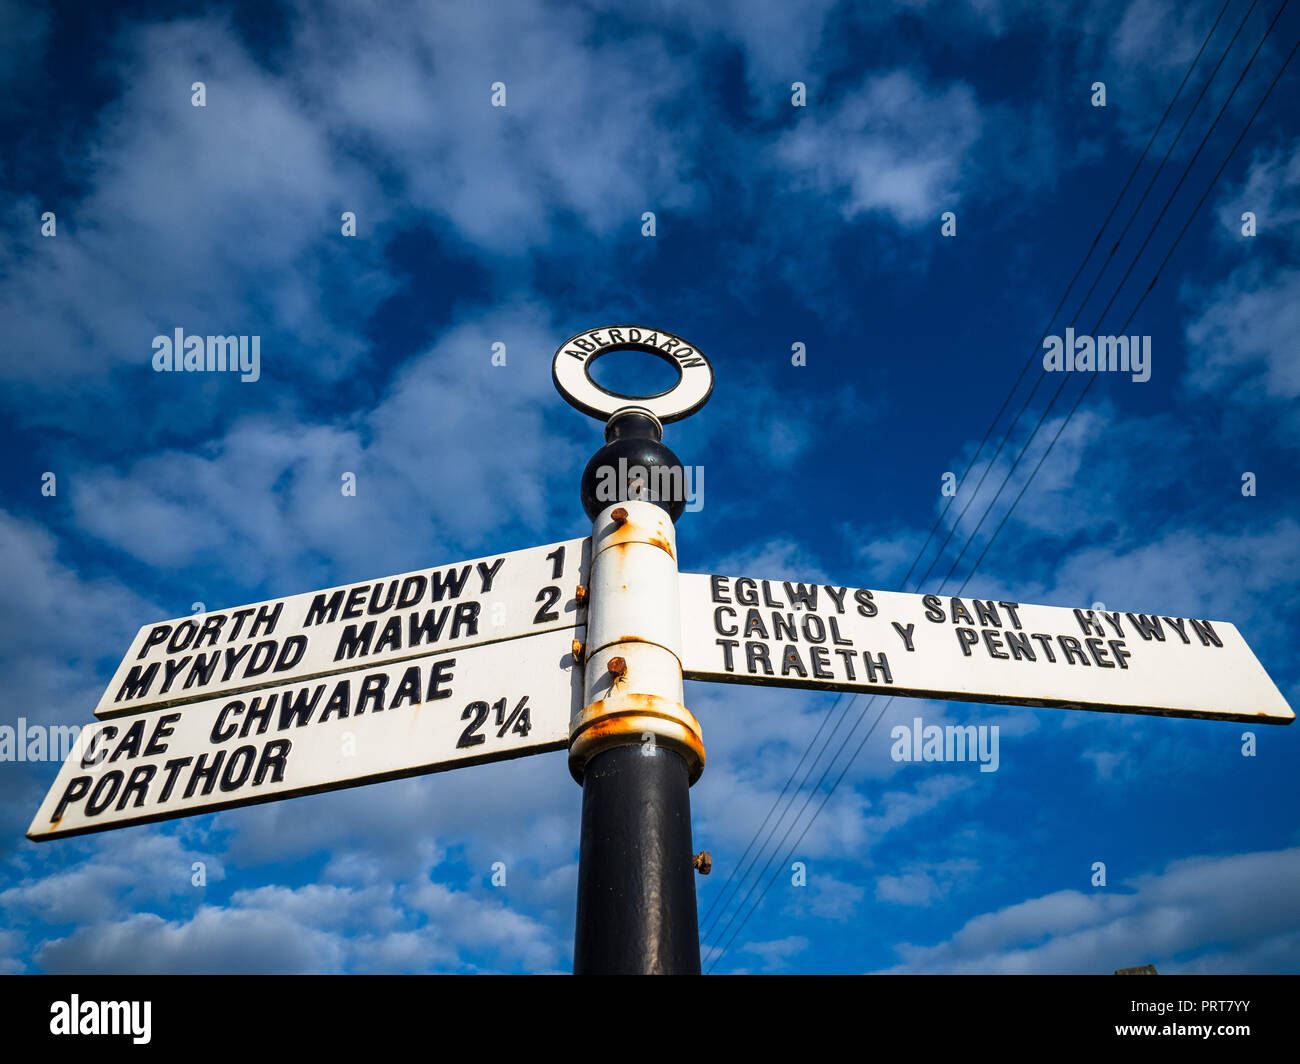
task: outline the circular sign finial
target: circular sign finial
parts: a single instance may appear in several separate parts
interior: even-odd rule
[[[635,406],[649,412],[663,424],[680,420],[699,410],[710,396],[713,386],[713,372],[709,361],[699,349],[672,333],[645,327],[621,325],[584,331],[565,341],[556,351],[553,363],[553,379],[558,390],[571,405],[590,416],[606,421],[619,410]],[[636,396],[614,393],[596,383],[590,372],[591,364],[599,357],[619,350],[634,350],[653,354],[678,369],[680,377],[673,387],[654,395]]]

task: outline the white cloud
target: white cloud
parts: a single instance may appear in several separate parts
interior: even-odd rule
[[[902,960],[891,972],[1108,974],[1119,968],[1153,962],[1161,972],[1172,974],[1185,971],[1260,972],[1294,971],[1300,959],[1295,952],[1300,943],[1293,930],[1300,917],[1300,899],[1293,887],[1300,874],[1300,848],[1220,857],[1198,857],[1172,862],[1162,873],[1136,876],[1120,890],[1059,891],[974,917],[946,942],[928,948],[907,944],[897,947]]]
[[[924,863],[906,866],[897,874],[880,875],[876,881],[876,900],[910,906],[930,906],[947,896],[955,886],[970,879],[979,869],[978,863],[970,859],[953,859],[940,862]]]
[[[868,78],[859,91],[846,96],[835,108],[803,115],[798,125],[783,135],[775,150],[781,163],[795,170],[818,191],[842,196],[841,210],[846,218],[878,210],[900,224],[911,228],[927,222],[937,224],[942,211],[955,208],[963,191],[963,164],[982,132],[982,120],[972,89],[957,83],[934,91],[909,72],[898,70]]]

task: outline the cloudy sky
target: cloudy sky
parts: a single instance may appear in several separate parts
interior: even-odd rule
[[[8,459],[0,469],[0,720],[82,725],[142,623],[586,535],[577,479],[601,432],[554,393],[549,360],[558,342],[582,329],[631,320],[678,332],[710,355],[718,378],[710,405],[665,440],[705,475],[703,509],[678,523],[682,569],[955,593],[1234,621],[1293,706],[1300,703],[1300,349],[1300,61],[1255,112],[1300,36],[1300,13],[1277,2],[714,3],[40,3],[0,0],[0,433]],[[710,760],[692,795],[696,847],[713,852],[714,874],[698,880],[705,966],[719,972],[1101,972],[1150,962],[1164,972],[1274,972],[1300,969],[1300,728],[1258,727],[1255,756],[1244,757],[1241,724],[688,684]],[[0,971],[290,972],[566,971],[572,962],[580,790],[557,754],[38,845],[22,837],[57,765],[0,763]],[[1041,373],[1041,336],[1065,330],[1150,336],[1151,377]],[[911,719],[1000,726],[1000,767],[892,761],[888,729]],[[261,378],[153,372],[153,336],[185,332],[261,336]]]

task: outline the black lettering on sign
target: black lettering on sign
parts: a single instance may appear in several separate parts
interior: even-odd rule
[[[1008,647],[1014,660],[1023,660],[1036,661],[1036,655],[1031,646],[1029,636],[1022,632],[1006,631],[1005,635]]]
[[[253,614],[254,610],[250,607],[234,611],[231,615],[234,625],[228,639],[231,643],[239,638],[243,625],[244,620]]]
[[[858,605],[858,613],[864,617],[872,617],[876,615],[879,610],[873,600],[871,591],[864,589],[859,589],[854,592],[854,598]]]
[[[542,603],[534,617],[534,623],[541,624],[556,620],[560,615],[550,608],[561,598],[561,592],[559,587],[551,585],[541,589],[535,599],[536,602]]]
[[[220,779],[220,789],[227,792],[239,789],[245,783],[252,771],[257,752],[256,748],[251,745],[245,745],[235,749],[231,754]]]
[[[925,618],[933,622],[940,623],[944,622],[946,619],[939,596],[933,595],[925,595],[922,599],[925,609]]]
[[[761,584],[763,592],[763,600],[765,605],[771,608],[779,609],[786,603],[773,599],[769,580],[763,580]]]
[[[561,545],[545,557],[552,562],[552,580],[558,580],[562,578],[565,555],[565,546]],[[500,560],[497,564],[501,564]]]
[[[808,673],[800,657],[797,647],[791,644],[787,644],[784,649],[782,663],[782,676],[788,675],[792,672],[796,672],[801,677],[807,677]]]
[[[1018,612],[1019,603],[1011,602],[999,601],[998,605],[1005,609],[1010,617],[1014,628],[1018,630],[1023,627],[1018,617]]]
[[[210,794],[217,782],[220,769],[226,756],[226,751],[222,749],[215,752],[210,763],[208,761],[209,753],[204,753],[200,755],[193,768],[183,794],[184,799],[192,797],[202,782],[202,797]]]
[[[251,644],[246,644],[238,649],[228,648],[225,651],[226,666],[222,678],[223,682],[229,681],[236,667],[246,654],[250,653],[252,649]]]
[[[854,665],[855,651],[849,650],[840,650],[838,649],[834,652],[841,657],[845,665],[848,680],[853,682],[856,678]]]
[[[345,657],[351,659],[359,655],[364,657],[370,653],[370,645],[373,638],[376,625],[376,621],[368,621],[361,629],[359,633],[356,625],[347,625],[340,637],[334,660],[338,661]]]
[[[316,624],[331,623],[336,620],[343,603],[345,591],[341,589],[336,591],[326,600],[324,593],[315,595],[303,623],[304,627]]]
[[[485,594],[490,592],[495,580],[496,575],[506,559],[502,557],[495,560],[491,565],[481,562],[477,563],[481,584],[481,593]],[[560,545],[548,558],[558,555],[553,566],[553,579],[560,579],[563,571],[564,547]]]
[[[276,640],[265,640],[255,645],[248,664],[245,670],[245,676],[255,676],[266,672],[272,665],[277,647]],[[259,662],[259,653],[265,652],[264,659]],[[371,626],[375,622],[370,622]]]
[[[395,693],[390,708],[400,708],[405,701],[414,704],[419,704],[421,700],[421,686],[420,667],[412,666],[406,669]]]
[[[355,587],[348,593],[347,602],[342,614],[344,620],[359,617],[364,613],[362,602],[370,585],[366,584]]]
[[[92,782],[92,776],[77,776],[70,780],[51,817],[51,823],[58,823],[63,817],[68,806],[84,797],[89,789]]]
[[[1165,637],[1160,622],[1159,617],[1153,616],[1149,618],[1143,614],[1128,613],[1127,615],[1130,621],[1136,628],[1143,639],[1149,641],[1153,639],[1164,642]]]
[[[384,697],[389,678],[387,673],[380,672],[370,674],[364,677],[359,691],[354,715],[363,715],[366,711],[367,703],[372,703],[372,712],[382,712],[384,708]]]
[[[1104,629],[1094,614],[1092,610],[1084,610],[1076,608],[1073,612],[1082,632],[1086,636],[1105,635]]]
[[[1039,642],[1049,663],[1056,663],[1056,658],[1051,646],[1051,636],[1041,633],[1032,633],[1031,637]]]
[[[426,696],[426,701],[433,701],[449,698],[452,692],[449,687],[444,688],[444,684],[451,684],[453,677],[451,671],[457,662],[455,657],[440,660],[431,667],[429,684]]]
[[[427,577],[417,574],[406,578],[401,585],[396,604],[398,610],[408,609],[415,605],[423,598],[427,584]]]
[[[281,702],[278,726],[278,731],[286,730],[292,724],[297,727],[302,727],[308,724],[325,689],[323,684],[317,684],[313,691],[305,687],[299,690],[296,699],[291,691],[285,690]]]
[[[913,642],[914,623],[909,623],[905,628],[896,621],[892,621],[892,625],[902,640],[904,641],[905,649],[910,652],[914,652],[915,648]]]
[[[135,796],[134,807],[138,808],[145,803],[148,785],[156,771],[156,765],[136,765],[132,770],[116,807],[118,811],[125,810],[133,793]]]
[[[241,739],[248,737],[252,728],[256,726],[258,735],[264,734],[269,726],[271,717],[279,697],[279,693],[272,693],[264,704],[260,695],[254,696],[245,713],[239,735]]]
[[[374,653],[382,653],[389,649],[400,650],[402,645],[401,638],[402,626],[400,617],[392,616],[385,624],[373,648]]]
[[[323,723],[327,721],[332,714],[337,713],[341,719],[348,717],[351,692],[351,683],[349,679],[342,679],[336,683],[335,687],[317,722]]]
[[[188,648],[192,640],[198,631],[198,626],[195,621],[188,619],[176,626],[171,639],[168,643],[167,650],[169,654],[178,653]]]
[[[171,726],[181,719],[181,713],[168,713],[162,715],[157,719],[149,741],[143,752],[145,756],[152,756],[161,754],[166,752],[167,746],[162,740],[172,735],[174,730]]]
[[[974,619],[965,607],[960,598],[954,597],[950,601],[950,609],[954,625],[959,619],[968,625],[974,624]]]
[[[424,611],[423,616],[417,612],[410,613],[408,620],[408,646],[419,646],[422,642],[432,643],[437,642],[451,611],[451,606],[444,606],[437,610],[431,609]]]
[[[1078,640],[1069,636],[1059,636],[1058,641],[1064,653],[1066,663],[1073,663],[1075,658],[1084,666],[1092,666],[1084,652]]]
[[[714,603],[723,603],[730,604],[731,600],[727,595],[728,593],[727,584],[728,578],[723,576],[715,576],[710,577],[711,596]]]
[[[120,701],[124,699],[133,699],[145,696],[148,692],[159,669],[159,662],[154,661],[142,670],[140,665],[132,665],[114,701]]]
[[[817,606],[818,585],[791,584],[785,581],[784,586],[789,603],[793,608],[798,609],[802,608],[809,611],[815,611]]]
[[[431,600],[438,603],[446,594],[451,598],[458,598],[462,593],[471,570],[470,565],[464,565],[458,575],[454,568],[447,570],[445,575],[441,575],[436,571],[431,573]]]
[[[111,770],[99,778],[86,804],[86,815],[91,816],[97,816],[111,805],[125,777],[123,772],[119,770]]]
[[[1209,621],[1199,621],[1191,618],[1190,623],[1194,632],[1201,641],[1203,646],[1213,646],[1222,648],[1223,644]]]
[[[137,719],[118,743],[109,759],[110,764],[114,762],[124,755],[129,759],[137,757],[144,735],[145,719]]]
[[[808,614],[803,617],[802,624],[803,634],[807,642],[820,644],[826,642],[826,628],[822,619],[814,614]]]
[[[1163,620],[1171,626],[1178,634],[1184,644],[1189,644],[1190,640],[1186,634],[1184,622],[1179,618],[1164,617]]]
[[[978,640],[978,635],[972,628],[958,627],[954,629],[956,634],[964,656],[971,657],[971,652],[970,647],[974,645]]]
[[[828,594],[834,602],[837,614],[842,615],[845,611],[844,601],[847,593],[847,588],[841,587],[838,589],[829,585],[823,585]]]
[[[197,683],[201,686],[211,682],[222,657],[221,651],[214,651],[209,654],[197,654],[193,665],[184,683],[184,689],[189,689]]]
[[[752,675],[758,675],[757,665],[761,664],[764,674],[773,676],[773,671],[769,656],[769,651],[766,644],[758,642],[746,642],[747,672]]]
[[[107,743],[118,734],[118,728],[113,725],[107,725],[93,735],[81,760],[81,768],[89,768],[99,764],[108,753]]]
[[[753,579],[747,578],[736,578],[734,585],[735,600],[739,605],[754,606],[758,604],[757,585]]]
[[[263,627],[266,635],[272,635],[283,608],[283,601],[274,603],[274,608],[268,613],[267,607],[263,606],[258,609],[257,615],[253,623],[250,627],[249,639],[262,633]]]
[[[237,715],[244,713],[245,706],[242,700],[235,699],[224,705],[220,711],[211,729],[209,741],[213,744],[219,744],[235,736],[238,730],[237,724],[231,720],[227,728],[226,720],[228,714]]]
[[[457,604],[454,612],[451,639],[459,638],[462,628],[466,629],[470,637],[478,635],[478,617],[480,610],[480,603],[476,601],[472,601]]]
[[[286,671],[296,666],[302,659],[307,649],[307,640],[305,636],[299,635],[287,637],[281,646],[273,671],[277,672]]]
[[[462,733],[457,743],[457,749],[466,748],[485,743],[486,737],[477,733],[488,717],[489,707],[485,701],[477,700],[467,705],[462,713],[461,720],[469,720],[473,718]]]
[[[1131,658],[1131,654],[1125,650],[1125,644],[1123,640],[1108,640],[1107,642],[1121,669],[1128,669],[1127,660]]]
[[[1001,623],[996,609],[992,601],[982,601],[974,598],[973,604],[981,626],[1001,627]]]
[[[830,667],[829,650],[823,646],[814,646],[809,649],[814,677],[821,679],[833,679],[834,675]]]
[[[165,763],[164,769],[167,773],[167,777],[159,797],[159,802],[166,802],[170,797],[181,770],[193,761],[193,757],[188,755],[181,758],[171,759]]]
[[[863,650],[863,657],[867,672],[867,682],[876,684],[878,673],[883,676],[883,683],[892,684],[893,680],[886,656],[883,652],[877,655],[877,660],[873,662],[871,654]]]
[[[1002,648],[1001,634],[997,630],[993,629],[985,628],[982,632],[983,639],[990,656],[997,659],[1009,659],[1009,655]]]
[[[772,616],[773,628],[771,638],[775,641],[790,641],[798,638],[792,612],[784,615],[773,611]]]
[[[205,645],[205,638],[207,647],[215,646],[218,641],[220,630],[226,619],[225,614],[210,614],[204,621],[195,641],[195,648]]]
[[[756,635],[760,638],[765,640],[769,638],[768,632],[762,621],[760,613],[757,609],[749,609],[742,634],[747,640]]]
[[[191,659],[189,655],[177,660],[167,660],[163,662],[165,677],[163,685],[160,689],[159,693],[166,693],[170,688],[176,676],[181,672]]]
[[[287,739],[277,739],[268,742],[263,749],[254,779],[254,786],[261,785],[264,781],[268,772],[272,773],[271,781],[277,783],[283,781],[287,758],[291,748],[291,741]]]
[[[164,624],[153,627],[150,631],[141,650],[137,656],[137,660],[143,658],[153,646],[165,641],[171,630],[171,625]]]
[[[1115,668],[1114,662],[1110,661],[1106,655],[1106,651],[1103,645],[1103,640],[1096,637],[1091,637],[1084,640],[1085,645],[1091,654],[1094,660],[1099,667],[1108,668]]]
[[[853,646],[852,639],[842,637],[838,624],[836,617],[829,617],[828,621],[831,633],[833,643],[842,646]]]
[[[720,635],[735,635],[738,630],[734,622],[735,614],[736,611],[731,606],[720,606],[715,610],[714,618],[715,631]],[[733,620],[729,628],[724,626],[722,618],[723,613],[729,614]]]
[[[734,671],[733,649],[739,645],[738,640],[722,639],[715,640],[716,644],[723,649],[724,659],[724,670],[729,673]]]

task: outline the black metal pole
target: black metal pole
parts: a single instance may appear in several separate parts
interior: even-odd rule
[[[584,772],[574,974],[700,974],[700,957],[690,815],[688,767],[684,759],[673,750],[649,745],[618,747],[595,755]]]

